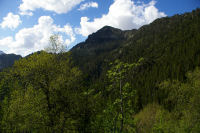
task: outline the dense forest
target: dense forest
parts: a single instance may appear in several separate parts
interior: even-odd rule
[[[85,42],[78,44],[68,52],[48,50],[34,53],[15,62],[13,66],[0,72],[0,132],[26,132],[57,133],[74,133],[78,132],[87,133],[196,133],[200,132],[200,27],[200,9],[196,9],[190,13],[157,19],[157,20],[136,30],[123,31],[112,27],[106,26],[95,33],[91,34]],[[55,42],[53,39],[51,43]]]

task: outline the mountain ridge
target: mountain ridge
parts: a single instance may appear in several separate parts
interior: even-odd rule
[[[0,55],[5,54],[4,52],[0,50]]]
[[[114,39],[108,42],[103,42],[88,43],[87,41],[83,42],[72,48],[72,58],[76,65],[80,67],[83,72],[89,74],[89,78],[90,77],[95,80],[100,78],[105,78],[105,74],[109,67],[108,64],[114,60],[119,59],[125,62],[132,63],[138,61],[142,56],[145,60],[144,64],[141,69],[141,73],[134,77],[130,77],[135,84],[136,87],[140,92],[143,97],[148,97],[150,96],[143,95],[141,90],[146,91],[147,88],[156,88],[155,85],[160,82],[164,80],[171,79],[177,79],[183,81],[185,78],[185,74],[186,72],[194,69],[194,67],[200,65],[200,53],[200,49],[197,44],[200,44],[200,32],[197,30],[200,29],[200,10],[199,8],[189,13],[187,13],[170,17],[159,18],[148,25],[143,26],[137,30],[124,31],[120,30],[124,34],[126,34],[127,38],[123,40],[116,40]],[[145,87],[140,84],[146,81],[148,85]],[[97,33],[104,30],[100,29]],[[93,33],[91,37],[95,35],[95,33]],[[156,90],[152,89],[152,93]],[[144,75],[147,75],[144,80]],[[157,76],[152,77],[153,74]],[[121,35],[120,33],[115,35]],[[163,69],[165,72],[163,73]]]
[[[14,63],[16,61],[20,59],[21,58],[23,58],[19,55],[13,54],[8,54],[2,53],[4,54],[0,54],[0,70],[5,69],[3,68],[11,67]]]

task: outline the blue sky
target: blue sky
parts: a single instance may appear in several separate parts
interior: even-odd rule
[[[19,54],[24,56],[36,51],[41,50],[48,46],[49,41],[49,37],[53,34],[59,34],[61,42],[69,49],[78,43],[85,40],[89,34],[95,32],[99,29],[106,25],[109,25],[123,30],[136,29],[140,28],[143,25],[148,24],[155,20],[155,19],[167,16],[171,16],[175,14],[180,14],[191,11],[195,9],[200,6],[200,0],[153,0],[0,0],[0,50],[1,50],[7,53],[12,53]]]

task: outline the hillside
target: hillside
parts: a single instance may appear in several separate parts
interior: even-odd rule
[[[125,133],[196,133],[200,132],[200,74],[200,9],[197,9],[192,12],[158,19],[150,24],[137,29],[126,31],[107,26],[90,35],[84,42],[78,44],[68,52],[64,53],[54,54],[43,51],[37,52],[17,61],[11,68],[7,69],[0,73],[0,132],[57,132],[106,133],[110,132]]]
[[[102,42],[97,41],[91,44],[86,40],[86,41],[76,46],[72,49],[72,56],[76,56],[74,58],[76,64],[82,68],[83,72],[88,73],[92,75],[91,77],[95,77],[105,79],[100,76],[105,76],[108,67],[108,63],[112,62],[116,59],[121,59],[122,61],[131,63],[136,62],[139,58],[143,57],[145,61],[138,74],[130,77],[131,81],[140,93],[143,104],[147,104],[149,100],[152,101],[156,96],[152,97],[152,94],[157,93],[153,90],[156,89],[156,85],[164,80],[171,79],[179,80],[184,81],[186,72],[194,69],[195,67],[200,65],[200,44],[200,10],[198,9],[190,13],[186,13],[182,15],[176,15],[172,17],[168,17],[155,20],[154,22],[149,25],[146,25],[137,30],[127,31],[122,31],[118,30],[113,34],[119,38],[124,38],[118,40],[118,41],[111,37],[107,36],[110,41]],[[89,36],[89,39],[94,40],[90,38],[94,35],[94,38],[101,38],[99,32],[105,34],[110,33],[117,29],[109,27],[109,31],[104,30],[104,28]]]
[[[114,28],[109,26],[106,26],[96,32],[88,36],[88,40],[87,38],[86,41],[76,45],[76,46],[71,49],[73,61],[75,62],[75,64],[82,68],[83,71],[89,74],[94,75],[90,78],[96,77],[97,79],[101,73],[102,65],[103,62],[104,64],[104,59],[107,59],[111,52],[114,51],[123,45],[123,44],[128,38],[128,37],[127,33],[130,32],[132,36],[136,30],[128,31],[123,31],[119,29]]]
[[[21,59],[19,58],[23,58],[19,55],[11,54],[5,54],[5,53],[0,51],[0,53],[3,53],[1,54],[0,55],[0,69],[7,68],[7,67],[11,67],[14,63],[15,61]]]
[[[5,54],[3,51],[0,51],[0,55]]]

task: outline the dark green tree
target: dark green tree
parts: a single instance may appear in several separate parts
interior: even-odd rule
[[[8,105],[4,110],[4,116],[2,122],[5,128],[4,130],[14,130],[22,132],[29,131],[36,131],[61,132],[68,130],[75,129],[75,123],[78,122],[75,116],[75,113],[78,108],[78,102],[79,86],[78,88],[81,73],[76,67],[72,67],[69,56],[64,56],[49,54],[45,52],[42,52],[38,54],[36,53],[29,57],[30,58],[25,58],[15,63],[15,64],[11,70],[13,77],[16,77],[13,82],[12,88],[10,88],[11,93],[10,94],[7,101]]]

